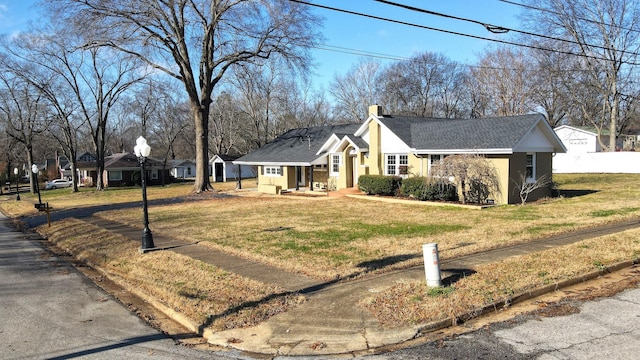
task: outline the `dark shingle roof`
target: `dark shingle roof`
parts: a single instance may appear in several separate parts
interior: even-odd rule
[[[485,149],[513,149],[540,119],[542,115],[536,114],[490,118],[472,119],[446,119],[385,116],[380,121],[410,147],[419,150],[445,150],[468,149],[478,150]]]
[[[275,163],[282,164],[286,163],[291,164],[310,164],[320,156],[316,154],[328,139],[334,134],[352,134],[362,125],[358,124],[347,124],[345,125],[334,125],[319,127],[309,127],[290,130],[259,149],[237,159],[236,162],[245,163]]]

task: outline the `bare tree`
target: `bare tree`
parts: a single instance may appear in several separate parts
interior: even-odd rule
[[[62,15],[69,21],[78,25],[78,29],[95,29],[92,35],[95,45],[106,46],[134,55],[147,62],[150,66],[167,74],[183,83],[190,105],[194,120],[196,151],[196,177],[194,192],[211,190],[208,170],[209,113],[213,90],[232,66],[270,57],[277,54],[304,69],[308,64],[308,49],[315,44],[320,34],[315,30],[321,19],[312,14],[308,6],[283,0],[212,0],[204,1],[182,0],[167,1],[159,0],[52,0]]]
[[[42,95],[32,84],[13,73],[11,69],[15,68],[15,62],[8,66],[5,61],[0,66],[0,121],[3,122],[7,135],[23,145],[26,150],[26,160],[28,164],[34,164],[34,146],[36,138],[47,129],[47,119],[45,116],[45,111],[44,99]],[[31,193],[36,192],[36,185],[34,174],[30,177]]]
[[[532,50],[527,53],[535,64],[533,69],[528,74],[531,81],[530,95],[535,107],[540,109],[546,118],[548,123],[553,127],[561,125],[568,115],[571,105],[571,89],[577,85],[574,79],[574,59],[570,56],[565,54],[536,50]]]
[[[488,99],[491,115],[506,116],[524,114],[532,110],[528,70],[530,66],[521,50],[500,47],[494,50],[486,52],[480,60],[479,64],[471,69],[471,75],[478,86],[472,90],[481,93],[479,97]]]
[[[425,117],[448,117],[456,113],[455,106],[459,99],[455,97],[460,73],[458,65],[443,55],[429,52],[425,52],[412,57],[409,60],[394,62],[381,71],[378,82],[382,96],[381,102],[391,113]]]
[[[101,190],[105,187],[103,180],[107,124],[112,110],[124,92],[144,78],[144,74],[140,70],[139,63],[129,55],[116,53],[108,49],[80,47],[78,43],[82,44],[82,38],[78,37],[67,28],[58,26],[54,23],[52,28],[37,34],[23,34],[24,39],[20,40],[21,45],[32,41],[36,45],[31,46],[23,54],[13,53],[34,65],[57,76],[58,90],[72,96],[77,108],[76,114],[88,128],[93,144],[96,157],[96,168],[97,174],[96,189]]]
[[[348,122],[357,123],[362,122],[368,115],[368,107],[379,102],[378,96],[379,92],[376,85],[380,67],[380,63],[373,61],[360,60],[343,76],[336,75],[330,85],[330,92],[333,96],[336,102],[335,109],[336,113],[335,118],[345,119]]]
[[[563,0],[528,0],[524,2],[533,8],[542,9],[528,11],[525,17],[526,23],[533,30],[571,41],[576,52],[582,55],[583,65],[591,79],[590,85],[595,87],[602,94],[602,118],[598,120],[609,127],[610,135],[608,149],[613,152],[616,148],[616,136],[619,130],[618,123],[620,119],[621,104],[624,94],[628,92],[637,63],[640,46],[640,33],[638,29],[640,25],[640,0],[577,0],[573,1]],[[565,47],[567,42],[562,42]]]
[[[512,179],[519,194],[521,201],[521,205],[525,204],[530,194],[539,189],[546,188],[552,183],[551,178],[546,174],[543,175],[535,179],[529,179],[526,173],[521,173],[519,179]]]

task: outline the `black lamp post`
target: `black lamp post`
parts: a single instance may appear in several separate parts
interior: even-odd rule
[[[39,170],[37,165],[33,163],[31,169],[33,174],[35,175],[36,189],[36,190],[38,194],[39,205],[41,205],[42,204],[41,197],[38,180],[38,174]]]
[[[149,228],[148,211],[146,191],[146,176],[145,163],[147,158],[150,154],[151,149],[144,137],[140,136],[137,140],[134,149],[135,154],[141,166],[141,182],[142,190],[143,210],[144,218],[143,223],[144,227],[142,237],[142,242],[140,252],[144,253],[155,247],[151,230]]]
[[[18,168],[14,168],[14,172],[13,170],[16,180],[16,201],[20,201],[21,200],[19,192],[19,178],[18,176],[19,172]]]

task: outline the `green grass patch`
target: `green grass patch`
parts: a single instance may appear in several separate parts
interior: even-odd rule
[[[640,209],[640,208],[634,207],[628,207],[624,208],[618,209],[613,209],[599,210],[593,211],[589,214],[593,217],[607,217],[617,215],[625,215],[636,211]]]
[[[406,223],[376,224],[354,223],[343,228],[333,228],[320,230],[302,231],[292,230],[285,232],[285,237],[292,237],[298,240],[311,240],[310,245],[314,248],[330,248],[341,244],[359,240],[366,240],[377,236],[384,237],[402,237],[409,238],[421,236],[427,236],[463,230],[468,229],[468,226],[452,224],[418,224]]]
[[[455,287],[454,286],[451,286],[447,287],[432,287],[428,288],[427,293],[428,297],[446,297],[451,294],[455,291]]]
[[[524,230],[528,233],[532,235],[536,235],[544,233],[548,233],[550,231],[559,230],[565,228],[570,228],[576,225],[574,223],[545,223],[547,224],[542,224],[534,226],[528,227]]]

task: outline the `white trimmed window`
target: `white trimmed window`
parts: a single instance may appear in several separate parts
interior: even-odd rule
[[[156,179],[158,179],[159,175],[159,174],[158,170],[152,170],[151,173],[151,178],[155,180]]]
[[[121,181],[122,179],[122,171],[108,171],[108,180],[111,181]]]
[[[277,166],[266,166],[264,169],[264,175],[266,176],[277,177],[282,176],[282,172],[281,167]]]
[[[448,156],[447,154],[438,154],[436,155],[429,155],[429,166],[428,173],[430,174],[433,166],[438,164]]]
[[[527,153],[526,158],[525,171],[526,177],[526,181],[529,182],[535,182],[536,180],[536,154],[534,153]]]
[[[331,154],[330,157],[331,162],[330,167],[331,165],[331,171],[330,171],[332,176],[336,176],[339,175],[341,160],[341,155],[339,154]]]
[[[408,155],[404,154],[387,154],[385,158],[385,175],[396,176],[404,176],[408,175]]]

